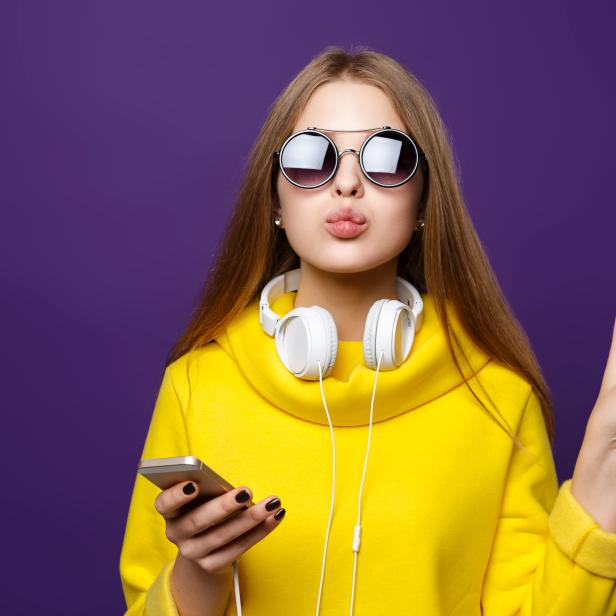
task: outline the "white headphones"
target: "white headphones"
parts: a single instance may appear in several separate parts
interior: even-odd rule
[[[329,375],[336,361],[338,342],[337,331],[334,319],[327,310],[317,305],[294,308],[282,317],[272,311],[269,305],[286,292],[298,290],[301,269],[297,268],[279,275],[266,284],[261,293],[260,306],[260,323],[267,334],[275,337],[277,353],[286,368],[298,377],[308,380],[319,380],[318,360],[321,364],[324,378]],[[416,330],[420,329],[423,318],[423,302],[417,289],[409,282],[397,275],[397,293],[400,300],[380,299],[373,303],[367,315],[363,337],[363,353],[365,366],[376,371],[378,354],[383,350],[383,358],[379,370],[394,370],[407,359],[413,343]]]

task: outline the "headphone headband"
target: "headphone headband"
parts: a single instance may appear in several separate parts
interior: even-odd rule
[[[267,334],[273,337],[278,320],[282,317],[270,309],[270,302],[274,303],[280,296],[290,291],[296,291],[299,287],[301,269],[297,268],[286,272],[276,277],[266,284],[262,291],[260,299],[260,323]],[[417,330],[421,327],[423,312],[423,301],[419,292],[411,283],[397,275],[397,289],[398,299],[409,306],[414,316]]]

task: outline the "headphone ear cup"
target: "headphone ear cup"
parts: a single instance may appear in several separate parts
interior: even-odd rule
[[[321,363],[322,366],[323,378],[329,376],[335,364],[337,356],[338,343],[337,328],[334,320],[330,313],[324,308],[315,305],[314,307],[321,315],[325,329],[324,339],[325,355]],[[319,377],[318,367],[316,365],[316,357],[314,362],[314,379],[318,381]]]
[[[308,307],[298,307],[289,312],[277,323],[275,333],[276,348],[279,356],[286,368],[296,376],[308,380],[319,380],[319,371],[317,360],[321,363],[323,378],[329,375],[336,361],[338,342],[337,331],[334,319],[328,311],[321,307],[315,305]]]
[[[378,324],[379,315],[383,305],[388,300],[382,299],[373,303],[367,314],[364,330],[363,341],[363,352],[365,365],[369,368],[376,370],[377,361],[376,350],[376,332]]]
[[[412,311],[406,304],[397,300],[382,299],[375,302],[369,311],[366,321],[363,346],[364,350],[364,360],[367,367],[376,371],[378,356],[383,350],[383,356],[379,370],[393,370],[406,361],[414,340],[415,330],[415,323]]]

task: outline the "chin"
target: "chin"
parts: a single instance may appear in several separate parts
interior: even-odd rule
[[[339,255],[332,255],[329,257],[321,252],[317,258],[312,259],[309,257],[300,257],[301,261],[310,267],[320,271],[339,274],[354,274],[369,271],[381,265],[389,259],[383,260],[376,259],[372,261],[366,258],[365,253],[358,258],[348,257],[346,260]]]

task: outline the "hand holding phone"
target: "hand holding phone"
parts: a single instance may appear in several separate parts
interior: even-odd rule
[[[165,518],[167,538],[178,547],[180,554],[208,573],[215,574],[225,574],[229,572],[233,561],[277,527],[285,513],[278,498],[271,495],[256,504],[252,503],[250,489],[243,487],[235,488],[194,456],[173,458],[159,458],[140,461],[139,472],[164,490],[156,497],[154,508]],[[189,488],[190,484],[194,487],[193,492]]]

